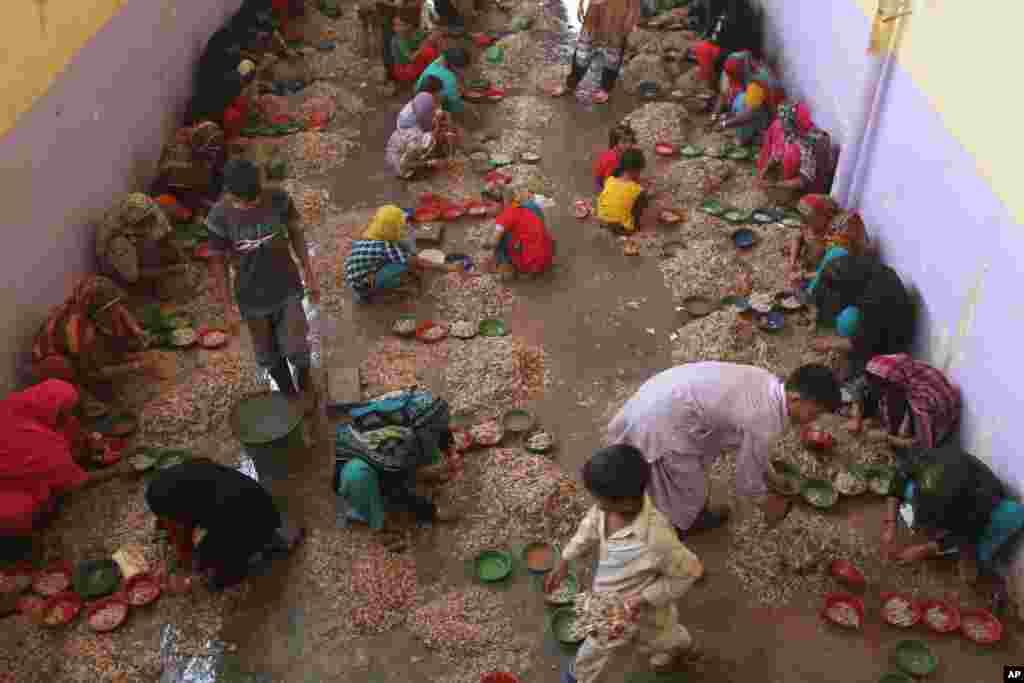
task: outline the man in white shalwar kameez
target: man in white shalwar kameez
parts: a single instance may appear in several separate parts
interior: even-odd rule
[[[607,431],[608,444],[627,444],[638,448],[653,467],[649,489],[655,504],[680,532],[694,532],[719,526],[728,517],[728,508],[715,510],[708,507],[707,470],[726,447],[738,447],[736,483],[737,494],[755,499],[763,506],[770,522],[778,523],[788,510],[784,499],[768,492],[775,475],[770,465],[772,445],[790,424],[807,425],[823,413],[836,410],[841,405],[840,388],[829,368],[808,364],[796,370],[785,384],[769,371],[753,366],[716,362],[701,362],[681,365],[659,373],[646,382],[609,423]]]

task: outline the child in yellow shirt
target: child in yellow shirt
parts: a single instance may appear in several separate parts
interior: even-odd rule
[[[640,217],[647,204],[648,198],[639,182],[640,176],[646,165],[644,154],[638,149],[627,149],[622,154],[620,167],[621,171],[620,177],[610,176],[606,181],[598,200],[597,217],[601,223],[618,233],[632,234],[637,230]]]
[[[594,593],[614,592],[623,597],[628,616],[637,626],[632,635],[610,643],[590,635],[584,642],[564,681],[571,683],[609,683],[615,663],[638,652],[651,654],[650,663],[653,668],[663,671],[673,668],[682,656],[693,659],[697,652],[689,632],[679,623],[676,603],[703,574],[703,566],[698,557],[681,543],[672,525],[645,494],[650,475],[650,467],[640,450],[628,445],[616,445],[599,450],[584,466],[582,479],[597,503],[585,516],[576,534],[565,549],[560,563],[548,577],[545,588],[550,592],[557,588],[567,576],[570,562],[593,550],[598,550],[599,560],[592,589]]]

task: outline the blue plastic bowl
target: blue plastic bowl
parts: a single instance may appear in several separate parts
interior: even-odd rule
[[[735,231],[732,236],[735,244],[738,248],[748,248],[753,246],[756,241],[756,233],[752,230],[748,228],[742,228]]]
[[[781,313],[774,311],[761,315],[759,322],[760,327],[767,331],[776,332],[782,330],[785,325],[785,316]]]

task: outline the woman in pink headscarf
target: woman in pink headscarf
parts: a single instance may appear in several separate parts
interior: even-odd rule
[[[830,176],[834,166],[830,135],[813,124],[809,108],[803,103],[788,102],[779,107],[776,118],[767,132],[758,165],[758,173],[761,186],[767,189],[781,190],[792,201],[807,193],[827,194]]]
[[[101,481],[131,471],[127,464],[92,475],[83,470],[76,462],[76,456],[87,447],[87,442],[77,419],[72,413],[79,400],[79,391],[71,384],[62,380],[50,379],[22,391],[13,393],[0,403],[0,539],[28,536],[53,509],[58,498],[89,483]]]
[[[385,162],[399,178],[410,179],[420,172],[438,166],[440,160],[433,158],[438,147],[449,142],[442,133],[448,122],[446,114],[440,109],[438,100],[443,85],[437,77],[427,77],[420,91],[400,112],[397,121],[397,127],[388,142],[385,154]]]

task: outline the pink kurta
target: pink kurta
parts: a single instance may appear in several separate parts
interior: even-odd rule
[[[787,417],[784,385],[774,374],[758,367],[718,362],[702,362],[678,366],[660,373],[646,382],[609,423],[607,435],[609,444],[629,444],[641,450],[653,467],[651,493],[657,507],[681,530],[689,529],[705,505],[708,491],[706,471],[726,447],[738,447],[736,484],[737,494],[744,496],[760,496],[768,493],[764,476],[769,467],[772,444],[786,428]]]

